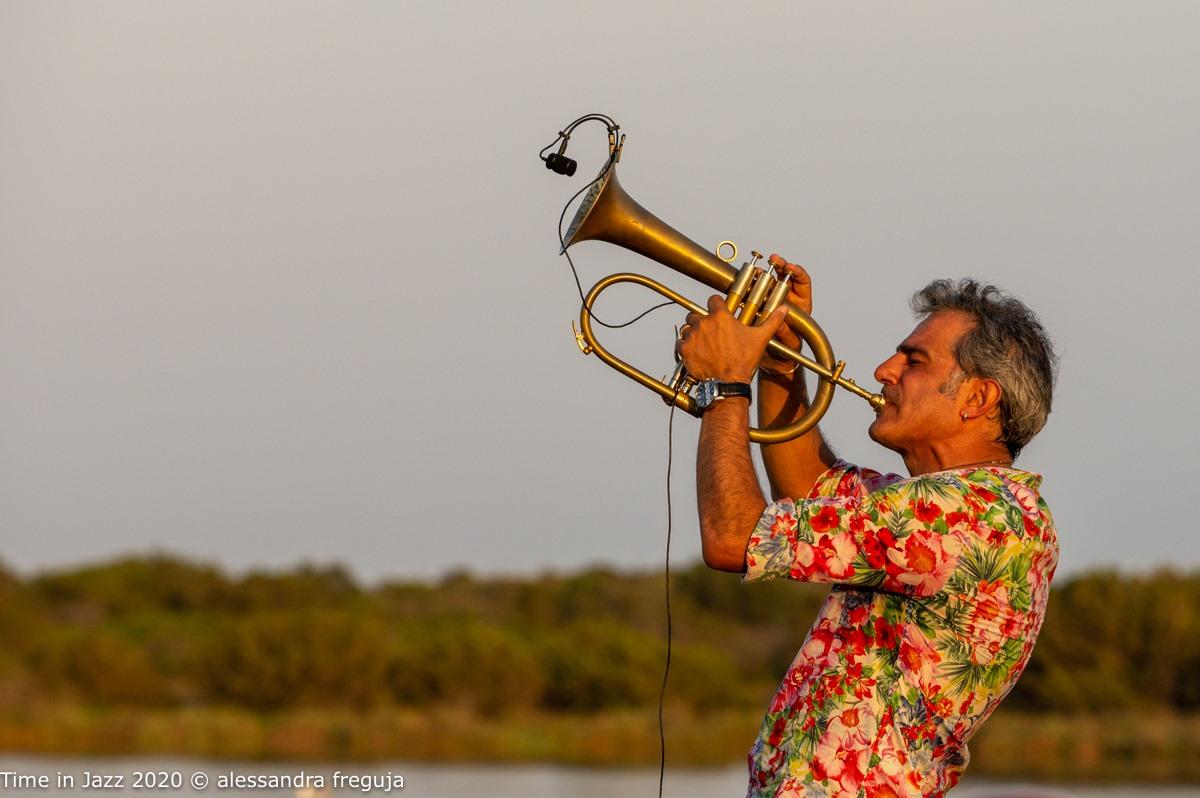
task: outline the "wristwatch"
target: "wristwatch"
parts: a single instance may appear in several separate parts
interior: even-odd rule
[[[695,398],[697,407],[702,411],[706,410],[716,402],[727,397],[743,397],[750,399],[752,395],[750,385],[746,383],[730,382],[723,382],[713,379],[699,381],[695,389]]]

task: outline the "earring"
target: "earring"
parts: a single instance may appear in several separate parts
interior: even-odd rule
[[[967,414],[963,413],[961,416],[963,422],[966,422],[968,418]]]

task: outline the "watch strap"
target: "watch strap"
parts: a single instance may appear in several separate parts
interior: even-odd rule
[[[733,397],[744,397],[748,399],[752,398],[752,389],[750,384],[737,382],[721,382],[717,384],[718,390],[718,395],[720,398]]]
[[[698,386],[696,396],[698,407],[702,413],[718,401],[728,397],[744,397],[748,399],[752,397],[751,387],[748,383],[732,382],[723,382],[713,379],[701,381]]]

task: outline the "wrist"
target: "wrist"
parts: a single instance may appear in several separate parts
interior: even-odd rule
[[[751,401],[749,397],[739,396],[729,396],[716,401],[704,410],[704,417],[715,415],[725,416],[730,414],[742,416],[748,416]]]
[[[715,405],[733,399],[745,399],[748,406],[752,393],[752,387],[748,381],[730,381],[719,379],[711,378],[700,381],[693,391],[697,407],[702,412],[706,412]]]

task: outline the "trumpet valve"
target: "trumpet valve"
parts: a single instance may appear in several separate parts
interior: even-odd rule
[[[726,306],[730,313],[735,313],[749,290],[756,273],[761,271],[747,262],[737,274],[729,288],[727,295]]]
[[[764,270],[754,267],[757,273],[755,282],[746,299],[739,320],[745,325],[750,325],[754,323],[758,312],[774,283],[774,279]]]
[[[762,310],[764,316],[768,315],[776,309],[786,298],[790,290],[791,274],[786,272],[783,277],[777,280],[773,289]]]

